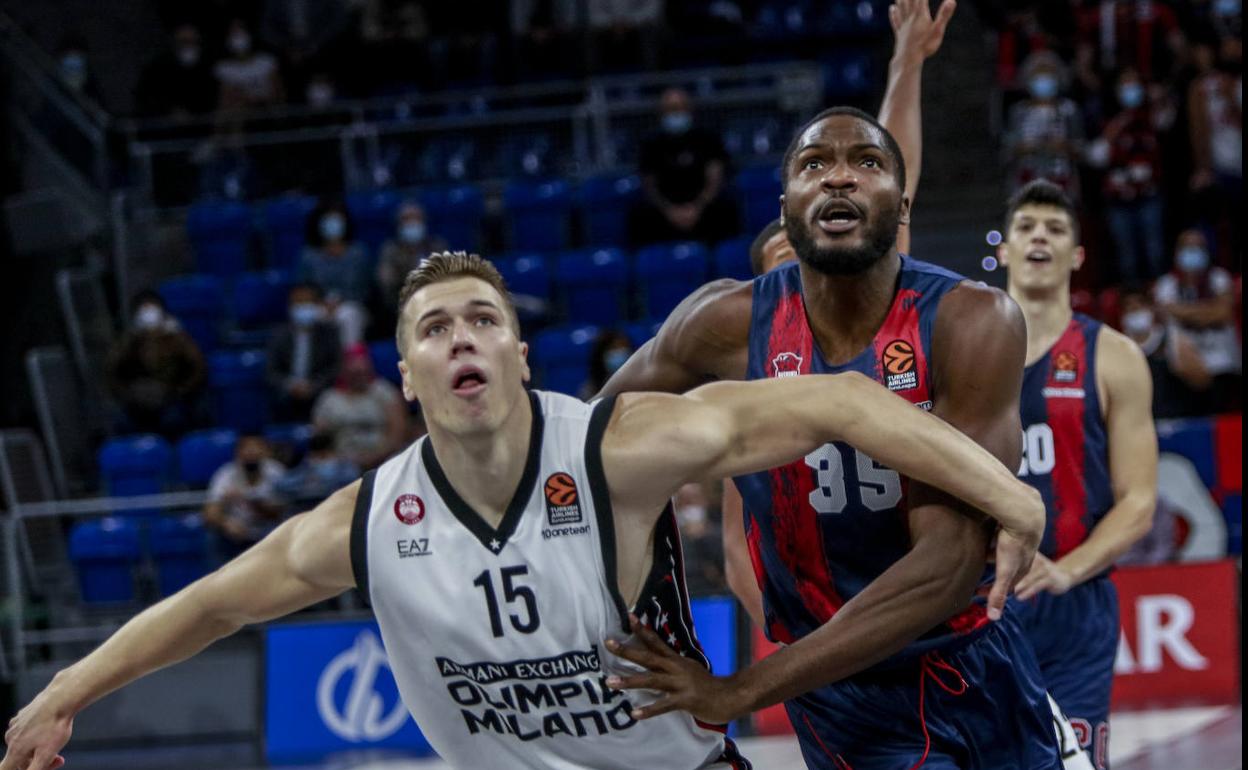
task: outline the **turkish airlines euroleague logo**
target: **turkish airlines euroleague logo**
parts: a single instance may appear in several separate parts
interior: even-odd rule
[[[1055,355],[1053,362],[1052,376],[1053,382],[1064,383],[1076,382],[1078,378],[1078,358],[1074,353],[1067,351],[1061,351]]]
[[[579,492],[575,481],[567,472],[556,472],[546,479],[544,489],[549,526],[557,526],[580,523],[583,518],[579,500]]]
[[[882,367],[884,371],[886,385],[890,391],[898,391],[916,388],[918,384],[914,347],[907,340],[897,339],[890,342],[885,346],[882,356]]]
[[[393,507],[396,518],[405,525],[414,525],[420,522],[425,516],[425,507],[423,502],[416,494],[402,494],[396,500]]]

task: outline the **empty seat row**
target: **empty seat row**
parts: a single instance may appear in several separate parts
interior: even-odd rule
[[[115,516],[80,522],[71,529],[69,540],[69,556],[76,569],[81,597],[85,603],[97,605],[132,602],[136,597],[135,584],[137,569],[149,557],[156,567],[157,589],[161,596],[168,596],[209,572],[213,564],[210,539],[199,515],[184,516],[164,516],[147,522],[124,516]]]

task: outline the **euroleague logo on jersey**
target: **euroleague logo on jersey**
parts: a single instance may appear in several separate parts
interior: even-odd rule
[[[420,522],[425,516],[425,507],[423,501],[416,494],[402,494],[396,500],[393,507],[396,518],[405,525],[414,525]]]
[[[579,492],[575,481],[571,475],[565,472],[556,472],[546,479],[544,487],[548,523],[552,526],[557,526],[580,523],[583,517],[579,501]]]
[[[802,357],[792,352],[783,352],[773,358],[773,377],[779,378],[780,377],[797,376],[801,373]]]
[[[1052,381],[1060,383],[1071,383],[1078,380],[1078,358],[1074,353],[1067,351],[1061,351],[1055,355],[1053,360]]]
[[[918,387],[915,349],[911,343],[902,339],[895,339],[886,345],[881,357],[881,361],[885,376],[885,383],[890,391],[908,390]]]

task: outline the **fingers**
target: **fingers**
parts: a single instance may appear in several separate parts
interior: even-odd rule
[[[648,705],[642,707],[634,708],[631,713],[632,717],[639,720],[643,720],[651,718],[677,710],[680,708],[677,700],[671,696],[666,696]]]
[[[942,35],[957,7],[956,0],[943,0],[937,11],[934,23],[936,27]]]
[[[606,685],[612,690],[644,689],[671,692],[675,690],[672,682],[669,678],[650,673],[643,673],[629,676],[612,675],[606,679]]]
[[[1044,577],[1037,570],[1032,570],[1019,581],[1016,590],[1016,594],[1017,598],[1024,601],[1029,600],[1041,591],[1044,587]]]
[[[894,4],[889,6],[888,11],[888,15],[891,27],[895,34],[898,32],[901,25],[901,17],[898,5]]]
[[[664,661],[663,657],[648,650],[644,645],[634,644],[624,645],[613,639],[609,639],[604,642],[607,649],[619,657],[637,664],[647,669],[654,670],[661,670]]]
[[[658,637],[654,631],[644,625],[634,616],[630,614],[630,625],[633,633],[651,652],[664,657],[671,657],[676,655],[674,651]]]

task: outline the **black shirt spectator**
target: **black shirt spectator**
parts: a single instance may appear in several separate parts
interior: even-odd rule
[[[640,170],[643,180],[644,199],[633,212],[632,232],[639,245],[662,241],[691,239],[714,242],[737,232],[737,213],[734,206],[722,193],[730,159],[718,134],[694,125],[691,100],[687,92],[673,87],[662,94],[660,104],[661,131],[643,140],[640,156]]]
[[[316,398],[332,384],[338,373],[342,354],[338,329],[325,310],[321,289],[316,284],[296,284],[289,293],[289,322],[280,328],[270,342],[267,360],[267,381],[276,398],[277,417],[282,420],[307,421]]]
[[[1159,314],[1149,293],[1141,289],[1128,289],[1124,294],[1122,302],[1122,327],[1124,332],[1139,345],[1147,359],[1153,382],[1153,415],[1157,419],[1194,416],[1208,413],[1209,400],[1203,395],[1213,381],[1193,339],[1182,329]]]
[[[182,24],[173,31],[170,48],[150,61],[143,69],[136,90],[136,114],[146,117],[155,116],[172,116],[181,117],[211,113],[216,108],[218,87],[209,58],[205,53],[199,31],[191,24]]]

